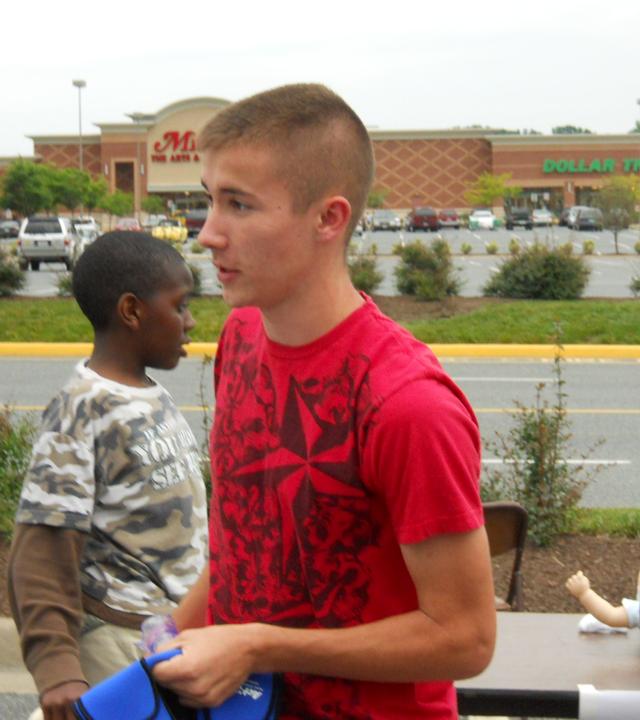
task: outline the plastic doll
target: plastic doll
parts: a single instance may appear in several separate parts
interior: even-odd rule
[[[568,579],[565,585],[567,589],[583,606],[594,618],[610,628],[631,628],[640,626],[640,574],[639,572],[637,595],[635,600],[624,598],[621,605],[615,606],[610,603],[592,590],[588,578],[580,570]]]

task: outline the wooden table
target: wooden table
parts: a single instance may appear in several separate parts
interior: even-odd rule
[[[498,634],[494,657],[488,669],[475,678],[456,682],[460,714],[526,716],[564,718],[579,718],[579,684],[591,684],[598,690],[640,690],[640,629],[631,629],[625,634],[586,634],[578,632],[577,627],[581,614],[535,613],[499,612],[498,617]]]

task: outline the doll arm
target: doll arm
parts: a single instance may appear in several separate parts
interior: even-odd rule
[[[591,589],[589,580],[580,570],[567,580],[565,586],[570,593],[582,604],[584,608],[598,620],[612,627],[629,627],[629,618],[626,609],[622,606],[614,606]]]

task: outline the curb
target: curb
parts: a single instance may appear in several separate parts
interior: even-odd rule
[[[437,357],[520,358],[535,358],[554,359],[557,353],[564,359],[640,360],[640,345],[630,345],[578,344],[561,346],[558,353],[558,346],[551,344],[460,344],[428,343]],[[0,342],[0,357],[88,357],[92,351],[92,343]],[[206,343],[194,342],[186,346],[188,357],[214,356],[217,348],[217,343]]]

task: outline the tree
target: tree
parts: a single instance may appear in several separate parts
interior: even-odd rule
[[[592,131],[588,129],[579,127],[572,125],[565,125],[563,126],[557,126],[552,128],[552,134],[592,134]]]
[[[100,203],[99,207],[109,214],[111,216],[116,216],[121,217],[130,214],[133,210],[133,196],[131,193],[127,193],[117,190],[113,193],[105,196]]]
[[[634,128],[633,127],[630,131],[630,133],[640,133],[640,120],[636,121]]]
[[[609,179],[596,196],[594,204],[602,210],[604,226],[612,231],[614,235],[615,253],[619,254],[618,241],[618,231],[628,228],[630,224],[636,220],[637,216],[635,205],[640,199],[640,182],[636,176],[617,176]]]
[[[389,191],[386,189],[373,189],[368,193],[367,203],[367,207],[372,208],[382,208],[384,204],[384,201]]]
[[[165,208],[165,204],[162,198],[157,195],[147,195],[142,201],[141,206],[144,211],[150,214],[160,214],[164,212]]]
[[[486,172],[480,175],[465,194],[465,199],[468,204],[472,206],[483,206],[492,207],[497,200],[503,199],[507,205],[516,197],[522,193],[522,188],[515,186],[506,186],[511,177],[511,173],[507,173],[496,175]]]
[[[24,217],[52,207],[53,198],[50,186],[47,179],[47,172],[40,166],[28,160],[19,159],[10,164],[3,180],[3,194],[1,200],[2,207],[11,209]]]
[[[90,178],[90,179],[85,188],[83,203],[87,210],[92,211],[96,208],[100,207],[103,199],[108,194],[108,186],[106,180],[101,177],[97,178]]]
[[[51,208],[55,210],[55,206],[62,205],[73,213],[83,202],[87,186],[91,180],[89,174],[74,168],[68,168],[60,169],[48,166],[43,166],[43,170],[47,171],[49,185],[51,189],[53,202]]]

